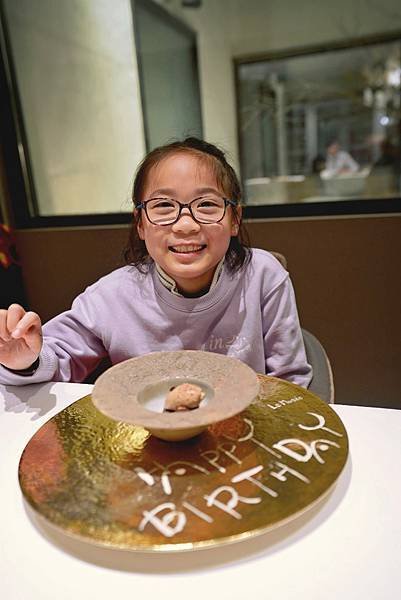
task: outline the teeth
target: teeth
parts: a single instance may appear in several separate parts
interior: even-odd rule
[[[184,245],[180,246],[174,246],[172,247],[173,251],[181,253],[186,253],[195,252],[200,250],[204,247],[200,245]]]

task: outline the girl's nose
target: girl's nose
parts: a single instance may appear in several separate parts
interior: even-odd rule
[[[180,218],[172,226],[172,230],[176,232],[180,231],[186,233],[190,233],[199,231],[200,225],[193,219],[191,214],[187,208],[184,208],[181,213]]]

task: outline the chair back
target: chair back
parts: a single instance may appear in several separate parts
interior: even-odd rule
[[[313,370],[313,377],[308,389],[314,393],[327,403],[334,403],[334,383],[332,370],[329,359],[321,343],[313,334],[302,328],[303,337],[307,359]],[[285,256],[279,252],[269,251],[282,265],[287,270],[287,261]]]
[[[329,359],[321,343],[313,334],[303,328],[302,331],[307,359],[313,370],[313,376],[308,389],[327,403],[334,403],[334,383],[332,370]]]

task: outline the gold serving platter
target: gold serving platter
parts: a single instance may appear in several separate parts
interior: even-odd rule
[[[260,395],[240,414],[212,425],[198,436],[179,442],[166,442],[155,437],[142,427],[110,419],[97,410],[89,396],[80,399],[51,419],[32,437],[23,452],[19,467],[19,480],[23,495],[35,511],[49,523],[65,533],[98,545],[137,551],[180,551],[218,545],[251,537],[279,526],[307,510],[331,489],[346,464],[348,452],[348,437],[342,422],[330,406],[303,388],[275,378],[260,375]]]

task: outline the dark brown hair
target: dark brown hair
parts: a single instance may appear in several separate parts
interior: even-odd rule
[[[143,273],[152,260],[148,253],[145,243],[138,235],[137,226],[141,218],[141,211],[135,210],[136,206],[144,200],[142,196],[148,174],[152,168],[158,165],[161,161],[170,156],[182,153],[191,153],[213,170],[219,188],[223,191],[227,198],[234,201],[239,207],[241,199],[241,188],[235,171],[227,161],[224,152],[214,145],[194,137],[189,137],[182,141],[176,141],[156,148],[146,155],[138,167],[133,186],[132,199],[134,208],[127,246],[124,252],[125,261],[137,267]],[[248,235],[242,223],[236,207],[232,207],[233,216],[239,227],[237,236],[232,236],[226,255],[227,266],[233,271],[239,269],[249,260],[250,252]]]

